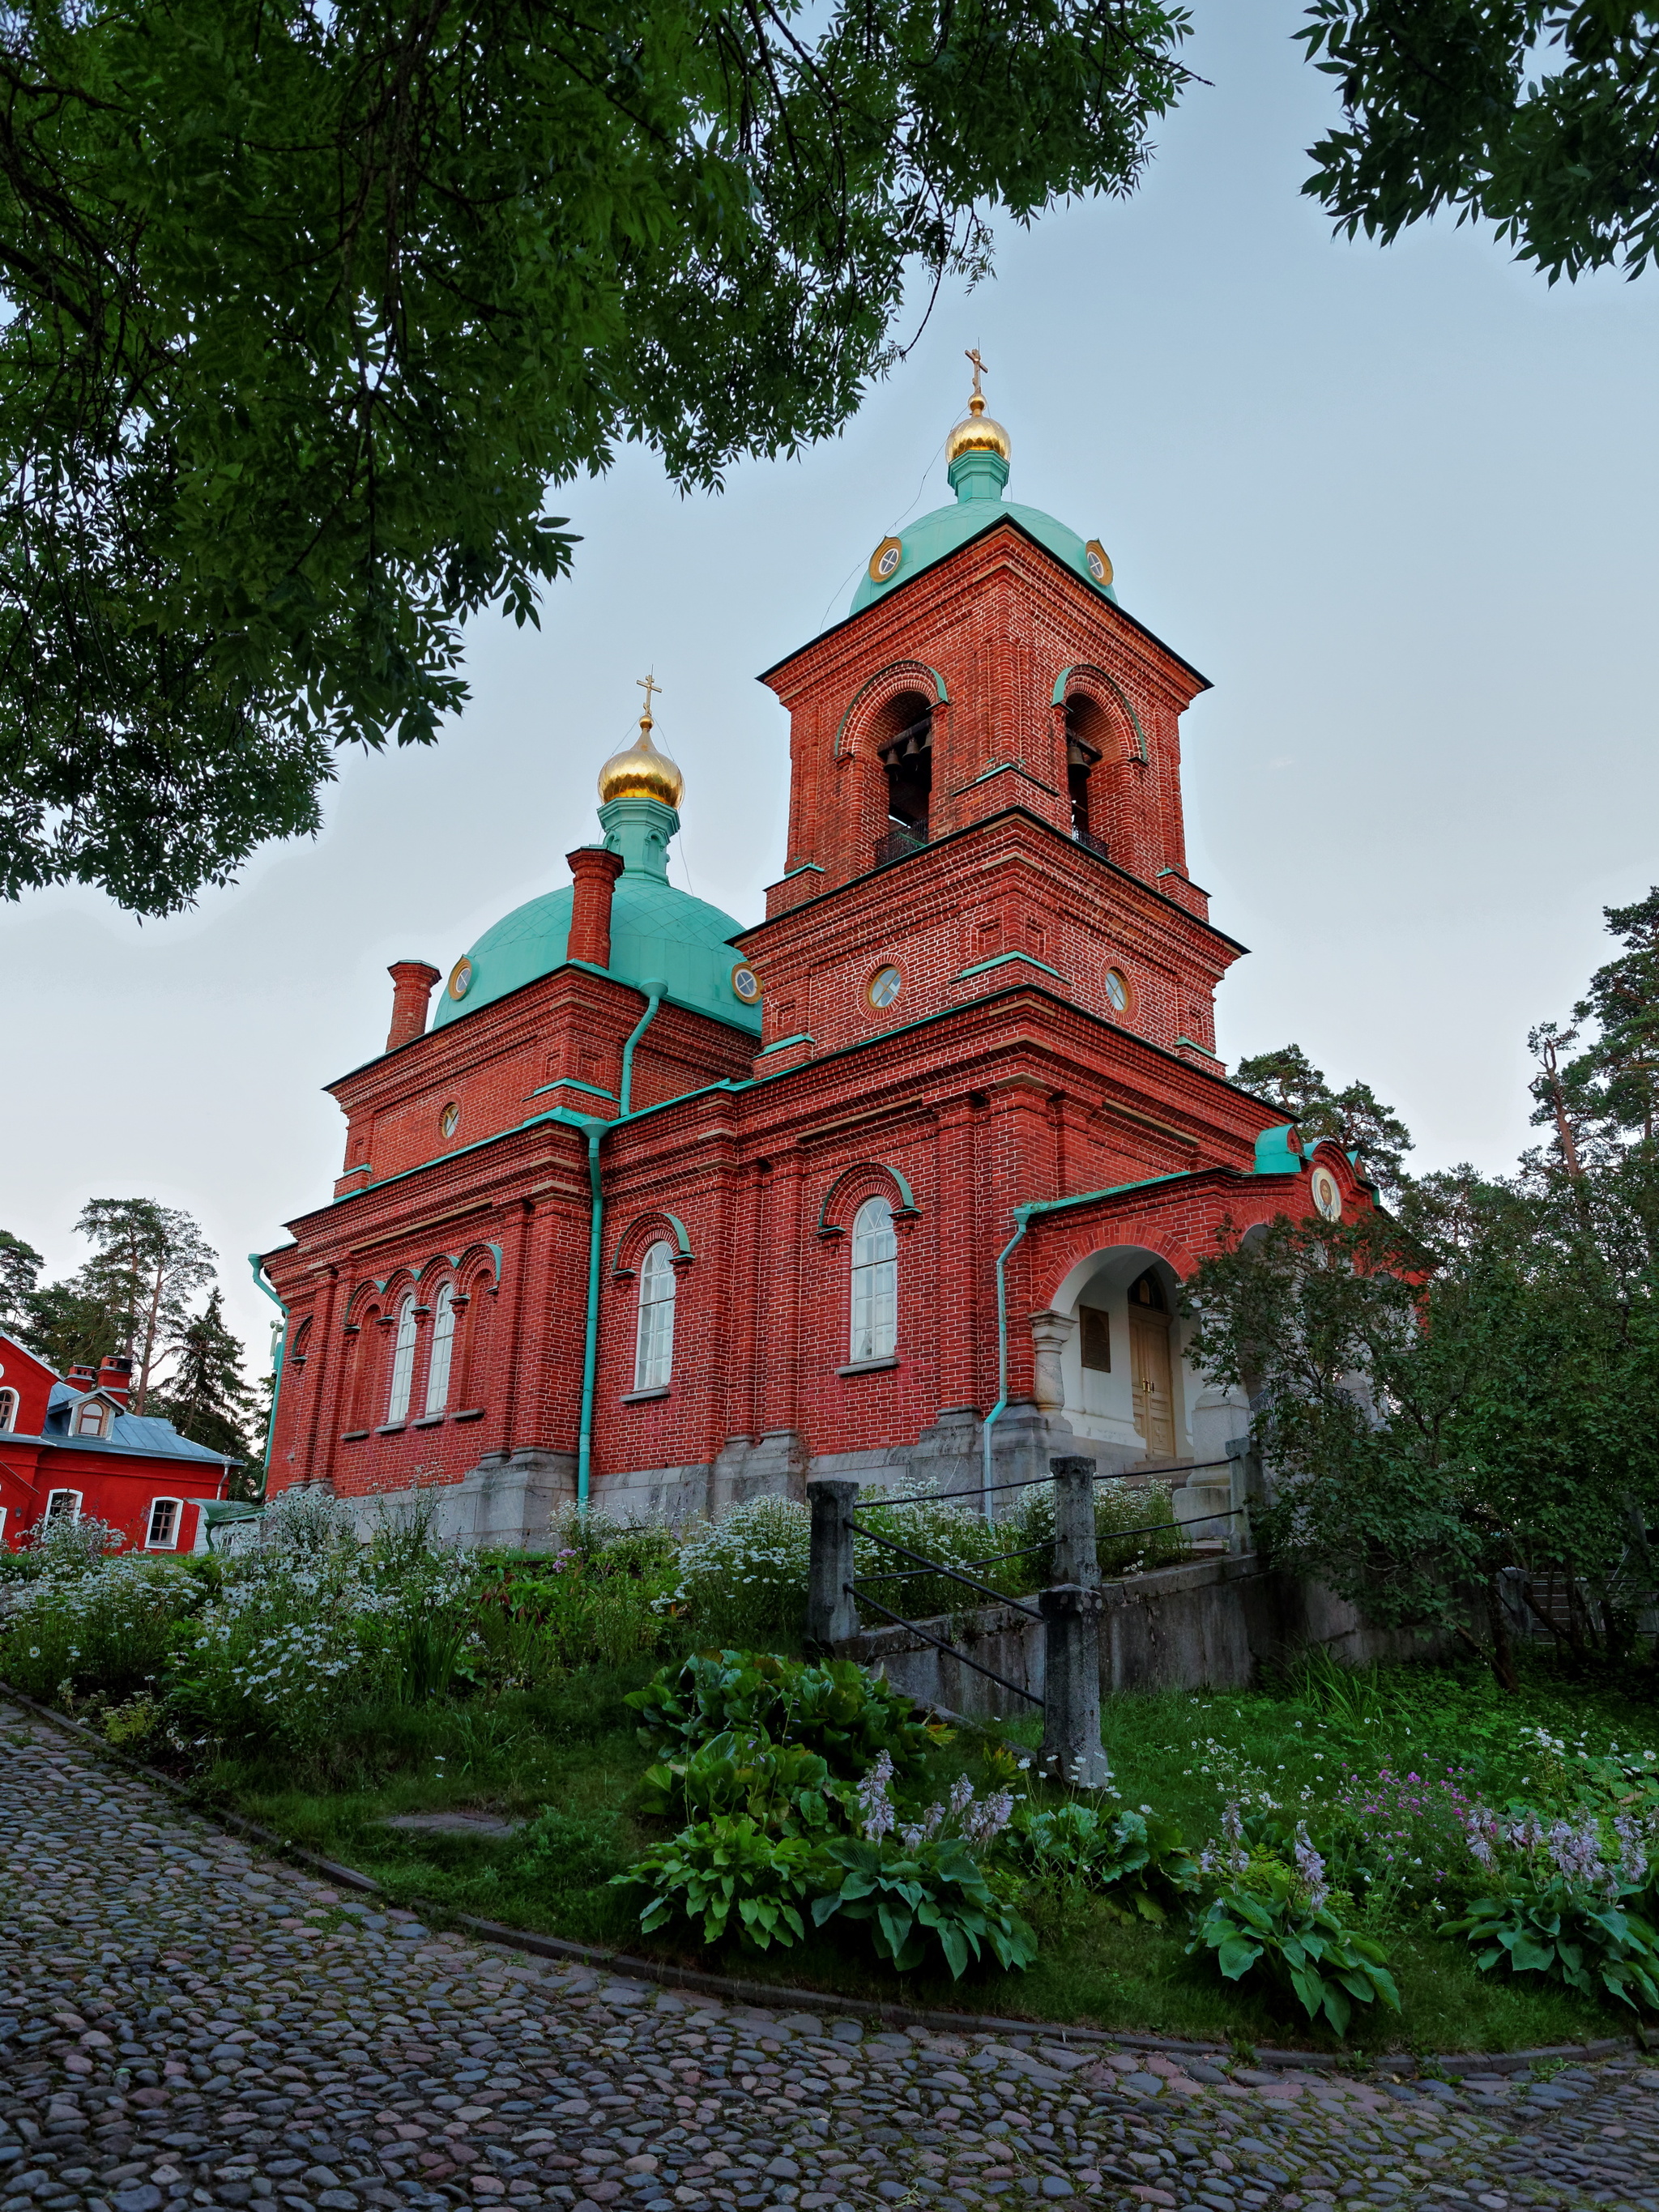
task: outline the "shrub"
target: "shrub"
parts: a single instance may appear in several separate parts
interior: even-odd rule
[[[610,1885],[625,1866],[628,1854],[621,1838],[620,1824],[615,1816],[588,1818],[569,1815],[548,1807],[520,1831],[515,1841],[515,1856],[520,1873],[532,1881],[545,1876],[555,1880],[562,1891],[591,1889]]]
[[[1558,1875],[1527,1890],[1474,1900],[1463,1918],[1445,1924],[1446,1935],[1463,1934],[1476,1949],[1475,1965],[1484,1972],[1505,1964],[1513,1973],[1536,1972],[1588,1995],[1609,1994],[1634,2009],[1659,2010],[1659,1937],[1647,1922],[1625,1909],[1625,1892],[1618,1899],[1597,1899]]]
[[[823,1756],[833,1773],[853,1777],[864,1774],[884,1752],[901,1771],[917,1768],[931,1749],[949,1739],[949,1729],[920,1719],[904,1695],[849,1661],[805,1662],[736,1650],[702,1654],[661,1672],[645,1689],[629,1693],[626,1702],[641,1714],[640,1741],[652,1747],[693,1747],[726,1731],[787,1740]]]
[[[677,1553],[672,1534],[659,1525],[608,1523],[602,1516],[569,1514],[555,1520],[555,1548],[548,1556],[492,1563],[484,1571],[473,1616],[487,1677],[498,1686],[535,1685],[596,1663],[616,1667],[659,1646],[665,1630],[664,1602],[673,1589]]]
[[[1011,1842],[1017,1858],[1033,1875],[1066,1887],[1077,1887],[1101,1893],[1121,1915],[1161,1923],[1175,1898],[1195,1889],[1200,1877],[1195,1860],[1184,1846],[1178,1826],[1146,1808],[1109,1814],[1074,1801],[1046,1810],[1023,1807],[1013,1816]]]
[[[1094,1490],[1097,1563],[1103,1577],[1115,1578],[1179,1563],[1186,1553],[1185,1539],[1175,1518],[1171,1490],[1167,1486],[1150,1483],[1141,1485],[1109,1478],[1097,1480]],[[1024,1494],[1018,1516],[1001,1526],[1010,1533],[1010,1542],[994,1548],[1035,1546],[1046,1547],[1018,1564],[1025,1571],[1020,1590],[1039,1589],[1052,1582],[1055,1497],[1052,1482],[1032,1486]]]
[[[861,1492],[857,1507],[858,1532],[854,1539],[854,1571],[858,1579],[877,1578],[877,1593],[890,1610],[912,1619],[963,1613],[993,1601],[946,1575],[910,1574],[915,1563],[876,1541],[878,1535],[1012,1596],[1032,1586],[1026,1561],[1017,1559],[997,1565],[981,1564],[1019,1546],[1014,1523],[988,1523],[972,1497],[941,1497],[932,1483],[907,1481]],[[883,1617],[868,1607],[866,1615],[873,1625],[881,1625]],[[903,1580],[879,1579],[901,1575]]]
[[[775,1496],[763,1496],[737,1506],[717,1522],[686,1535],[680,1547],[678,1576],[666,1600],[688,1623],[696,1636],[710,1643],[748,1646],[797,1641],[803,1631],[810,1562],[810,1512],[805,1504]]]
[[[845,1817],[845,1785],[833,1781],[825,1759],[798,1744],[775,1744],[768,1739],[726,1731],[690,1750],[685,1757],[652,1766],[641,1784],[641,1809],[648,1814],[699,1821],[741,1814],[776,1833],[797,1833],[821,1830]]]
[[[46,1571],[16,1592],[0,1625],[0,1669],[16,1688],[43,1701],[100,1692],[111,1702],[119,1702],[154,1685],[166,1672],[174,1634],[201,1602],[201,1588],[174,1564],[129,1553],[76,1571]]]
[[[1400,2009],[1400,1996],[1381,1945],[1346,1928],[1317,1889],[1310,1887],[1290,1868],[1253,1868],[1250,1887],[1231,1883],[1219,1889],[1198,1922],[1188,1949],[1189,1954],[1209,1949],[1223,1977],[1236,1982],[1259,1968],[1293,1992],[1311,2021],[1322,2012],[1338,2035],[1346,2036],[1354,2001]]]
[[[940,1835],[907,1840],[842,1838],[823,1845],[823,1855],[840,1876],[835,1888],[816,1900],[811,1911],[818,1927],[837,1915],[865,1926],[878,1955],[902,1973],[925,1964],[936,1946],[955,1980],[988,1949],[1004,1970],[1026,1967],[1037,1954],[1036,1936],[1013,1908],[1015,1887],[1007,1875],[985,1867],[963,1838]]]
[[[814,1890],[814,1846],[806,1838],[775,1836],[748,1817],[726,1817],[698,1824],[645,1854],[633,1867],[613,1878],[619,1886],[644,1887],[651,1893],[639,1917],[641,1931],[652,1934],[679,1919],[689,1922],[707,1946],[715,1946],[733,1929],[745,1947],[760,1950],[792,1946],[805,1936],[803,1911]]]

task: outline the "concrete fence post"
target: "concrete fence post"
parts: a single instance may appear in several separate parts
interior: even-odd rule
[[[806,1492],[811,1514],[811,1545],[805,1639],[810,1646],[828,1647],[858,1632],[860,1625],[855,1602],[848,1588],[854,1579],[854,1532],[850,1522],[860,1488],[854,1480],[821,1479],[807,1482]]]
[[[1056,1585],[1076,1584],[1088,1590],[1099,1586],[1094,1502],[1095,1458],[1085,1456],[1055,1456],[1048,1461],[1054,1484],[1054,1551],[1051,1578]]]
[[[1229,1550],[1239,1555],[1255,1549],[1249,1508],[1264,1500],[1265,1488],[1261,1461],[1249,1436],[1229,1439],[1224,1446],[1229,1463],[1230,1504],[1234,1512],[1228,1524]]]
[[[1099,1589],[1064,1583],[1037,1594],[1044,1629],[1044,1729],[1040,1765],[1048,1776],[1078,1789],[1099,1789],[1110,1783],[1110,1768],[1101,1739],[1099,1634],[1103,1599]]]

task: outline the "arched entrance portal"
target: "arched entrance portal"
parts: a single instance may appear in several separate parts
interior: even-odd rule
[[[1156,1267],[1146,1268],[1129,1287],[1127,1302],[1132,1417],[1151,1458],[1172,1461],[1177,1455],[1170,1316],[1165,1294]]]

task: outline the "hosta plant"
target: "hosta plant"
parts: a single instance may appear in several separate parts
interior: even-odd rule
[[[778,1833],[797,1833],[823,1830],[846,1822],[846,1785],[834,1781],[823,1757],[797,1744],[774,1744],[769,1739],[727,1730],[683,1754],[648,1768],[640,1789],[640,1808],[648,1814],[698,1821],[741,1814]]]
[[[823,1846],[823,1856],[836,1870],[837,1887],[815,1901],[811,1917],[820,1927],[836,1916],[865,1925],[878,1955],[902,1972],[921,1966],[937,1949],[955,1979],[988,1952],[1003,1969],[1027,1966],[1036,1955],[1037,1942],[1030,1926],[1014,1910],[1014,1885],[1007,1874],[984,1867],[967,1841],[951,1836],[915,1837],[839,1838]]]
[[[1627,1899],[1640,1893],[1639,1885],[1623,1886],[1618,1897],[1599,1896],[1559,1873],[1523,1890],[1474,1899],[1463,1917],[1445,1925],[1446,1935],[1464,1935],[1475,1950],[1475,1963],[1484,1972],[1504,1966],[1513,1972],[1538,1972],[1588,1995],[1608,1994],[1634,2009],[1659,2012],[1659,1936],[1646,1921],[1627,1909]]]
[[[848,1660],[804,1663],[770,1655],[730,1650],[695,1656],[682,1665],[665,1668],[626,1701],[641,1715],[640,1741],[677,1754],[727,1731],[789,1741],[821,1755],[835,1774],[855,1778],[866,1772],[884,1751],[902,1772],[918,1767],[930,1749],[950,1735],[947,1728],[920,1720],[906,1696]]]
[[[801,1940],[805,1932],[803,1914],[816,1887],[813,1843],[804,1838],[775,1836],[747,1816],[702,1821],[646,1853],[634,1866],[613,1878],[617,1885],[646,1888],[650,1893],[639,1917],[642,1932],[652,1934],[681,1922],[689,1923],[704,1944],[712,1948],[732,1932],[750,1948],[787,1948]]]
[[[1010,1841],[1015,1857],[1033,1876],[1060,1886],[1098,1892],[1126,1918],[1134,1916],[1153,1922],[1163,1922],[1174,1899],[1198,1887],[1197,1863],[1184,1845],[1178,1826],[1147,1808],[1107,1812],[1074,1800],[1042,1810],[1023,1805],[1014,1813]]]
[[[1291,1868],[1252,1865],[1247,1887],[1243,1881],[1221,1887],[1197,1922],[1188,1954],[1210,1951],[1223,1978],[1237,1982],[1258,1972],[1291,1990],[1311,2021],[1323,2014],[1338,2036],[1346,2036],[1354,2002],[1380,2002],[1398,2012],[1400,1996],[1381,1945],[1346,1928],[1320,1890]]]

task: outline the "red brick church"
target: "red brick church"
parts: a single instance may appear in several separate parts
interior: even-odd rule
[[[343,1176],[264,1266],[289,1314],[270,1477],[368,1501],[441,1485],[441,1526],[466,1541],[535,1541],[558,1502],[701,1513],[821,1474],[932,1474],[954,1490],[1026,1474],[1078,1437],[1107,1468],[1206,1458],[1247,1422],[1185,1359],[1177,1293],[1221,1226],[1370,1202],[1350,1159],[1328,1144],[1309,1156],[1273,1109],[1229,1083],[1214,1048],[1213,993],[1242,947],[1215,927],[1184,859],[1179,719],[1206,679],[1120,605],[1102,544],[1006,496],[1011,441],[975,395],[946,446],[953,501],[875,546],[847,617],[764,674],[792,725],[789,842],[763,921],[749,928],[668,883],[684,779],[653,740],[650,690],[637,740],[599,773],[601,841],[568,855],[572,880],[506,915],[448,970],[400,961],[386,1049],[330,1086],[348,1121]]]

